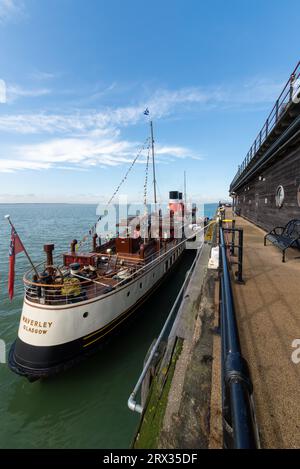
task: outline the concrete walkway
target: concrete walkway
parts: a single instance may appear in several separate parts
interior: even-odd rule
[[[250,366],[254,388],[254,397],[257,417],[262,447],[269,448],[300,448],[300,364],[293,363],[291,356],[294,350],[292,343],[296,338],[300,339],[300,251],[293,249],[287,250],[286,263],[281,262],[281,251],[269,244],[265,248],[263,244],[264,231],[240,217],[236,217],[236,225],[244,229],[244,273],[245,285],[234,284],[234,293],[242,351]]]

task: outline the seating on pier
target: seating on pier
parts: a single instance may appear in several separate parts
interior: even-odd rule
[[[292,219],[283,227],[277,227],[273,228],[270,232],[265,235],[264,240],[264,244],[266,247],[266,240],[268,240],[282,251],[282,262],[285,262],[285,251],[290,247],[296,247],[300,248],[300,219]]]

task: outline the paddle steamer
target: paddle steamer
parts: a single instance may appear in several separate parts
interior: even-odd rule
[[[44,245],[46,260],[25,274],[24,279],[25,294],[17,338],[10,351],[9,358],[9,366],[15,372],[32,380],[49,376],[68,368],[96,349],[131,316],[138,308],[158,287],[179,260],[185,248],[186,238],[184,231],[184,222],[186,215],[182,192],[171,191],[168,210],[165,216],[160,209],[151,215],[147,214],[137,220],[133,216],[127,219],[125,225],[121,221],[116,237],[103,242],[96,232],[92,235],[90,251],[80,252],[77,248],[78,244],[76,240],[71,241],[70,251],[63,254],[56,264],[53,257],[54,244]],[[153,163],[154,168],[153,134],[151,134]],[[156,208],[156,191],[154,191],[155,201]]]

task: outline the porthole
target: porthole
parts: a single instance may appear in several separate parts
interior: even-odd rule
[[[83,318],[87,318],[89,313],[88,312],[84,312],[83,317]]]
[[[127,298],[130,294],[130,291],[127,292]]]
[[[278,208],[282,207],[284,200],[284,189],[282,185],[281,185],[277,187],[276,192],[275,199],[275,203]]]
[[[142,288],[142,283],[140,283],[140,288]]]

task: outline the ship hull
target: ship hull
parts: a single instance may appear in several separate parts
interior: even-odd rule
[[[136,314],[140,307],[168,276],[179,260],[185,247],[181,245],[142,275],[130,282],[120,289],[94,301],[83,302],[75,306],[60,308],[38,306],[24,301],[18,336],[11,348],[9,355],[8,364],[11,370],[20,375],[27,377],[30,381],[54,375],[72,367],[105,345],[112,335],[118,332],[125,323]]]

